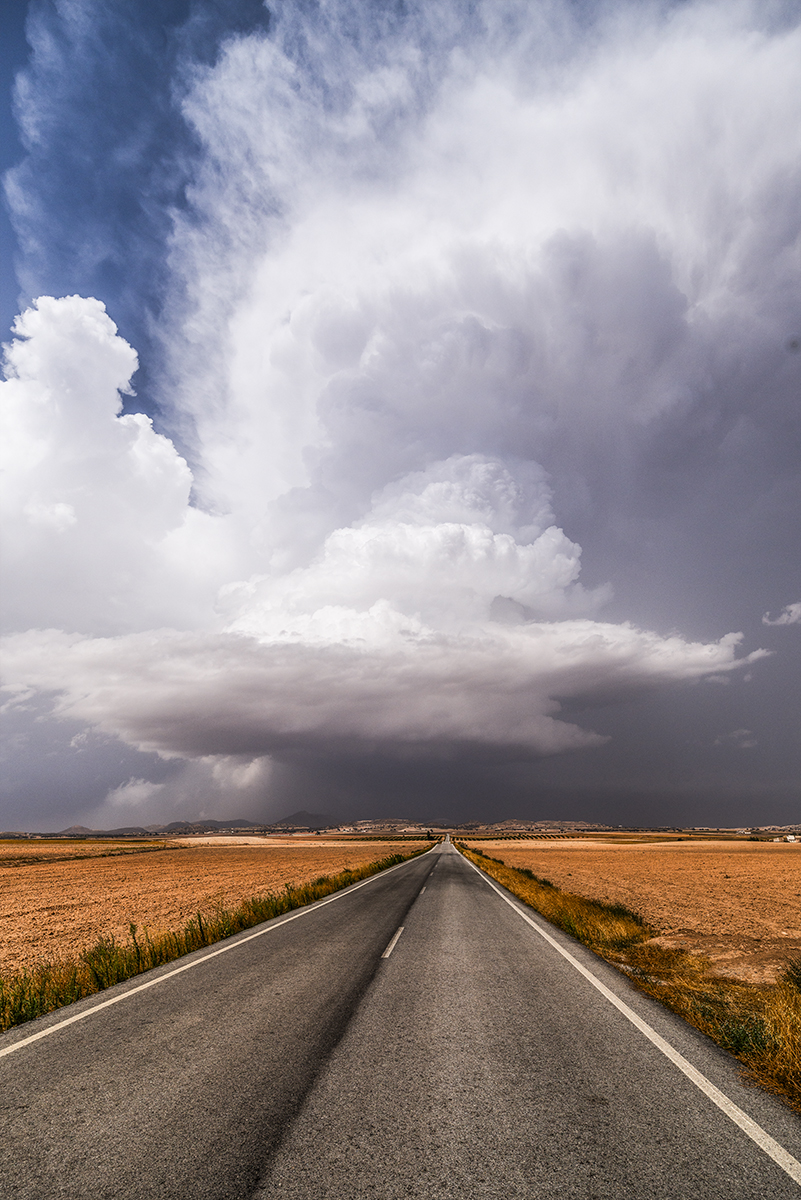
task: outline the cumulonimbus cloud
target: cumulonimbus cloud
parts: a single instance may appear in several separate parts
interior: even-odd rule
[[[799,45],[798,22],[764,19],[747,6],[692,4],[648,10],[624,5],[588,39],[564,5],[477,4],[468,19],[446,1],[410,9],[383,39],[372,26],[347,46],[339,23],[311,6],[286,6],[270,32],[230,38],[210,64],[184,63],[180,105],[199,147],[185,210],[172,213],[164,303],[154,335],[162,344],[161,433],[141,414],[120,415],[137,358],[97,299],[43,297],[19,318],[3,387],[6,427],[6,558],[16,580],[5,596],[7,679],[17,706],[30,689],[53,695],[55,711],[157,754],[243,765],[287,752],[382,751],[441,756],[458,751],[544,755],[600,745],[599,736],[560,717],[560,701],[613,697],[731,674],[761,651],[737,659],[738,634],[705,643],[602,618],[616,581],[598,567],[585,588],[571,512],[597,533],[613,520],[633,560],[643,542],[641,508],[656,544],[662,485],[668,510],[681,490],[669,472],[697,462],[698,478],[747,441],[753,394],[749,364],[761,362],[778,429],[793,398],[777,360],[794,278],[795,184],[800,125],[792,98]],[[794,605],[766,624],[793,624]],[[152,794],[137,784],[117,799]]]
[[[613,694],[727,671],[755,657],[735,661],[736,634],[705,646],[571,615],[571,610],[597,606],[605,597],[583,593],[577,584],[580,550],[554,523],[548,484],[537,464],[523,464],[516,479],[509,466],[478,454],[452,457],[385,486],[360,521],[330,533],[309,565],[227,584],[206,631],[128,633],[109,638],[34,631],[9,636],[5,646],[6,682],[20,695],[30,688],[57,694],[56,712],[163,755],[256,757],[292,749],[404,747],[438,755],[456,746],[503,747],[524,754],[547,754],[597,745],[603,739],[557,717],[560,698]],[[20,320],[9,361],[7,414],[15,448],[8,479],[8,511],[43,540],[28,544],[23,561],[36,579],[60,543],[67,541],[75,590],[97,589],[97,602],[126,598],[128,624],[149,584],[168,589],[163,544],[190,524],[189,470],[168,441],[153,432],[148,419],[119,416],[117,391],[126,386],[135,358],[96,301],[44,299]],[[48,513],[70,506],[70,523],[31,515],[28,484]],[[227,562],[212,553],[222,538],[212,536],[204,549],[207,569],[221,577]],[[145,576],[128,590],[116,578],[123,559]],[[48,593],[44,600],[54,615],[69,612],[70,594]],[[196,514],[210,530],[228,519]]]

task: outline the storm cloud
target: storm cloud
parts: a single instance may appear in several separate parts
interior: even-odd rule
[[[31,298],[7,350],[5,542],[13,577],[4,612],[6,684],[15,727],[12,811],[29,824],[58,806],[25,784],[26,726],[73,729],[124,750],[124,764],[66,816],[210,811],[272,815],[303,786],[346,811],[345,778],[360,803],[398,804],[397,763],[407,763],[428,806],[435,786],[455,815],[466,762],[484,781],[463,811],[539,815],[538,785],[574,815],[594,789],[642,794],[643,820],[670,820],[668,755],[692,765],[675,790],[725,821],[728,791],[746,749],[756,766],[751,796],[738,795],[738,819],[776,819],[794,803],[789,695],[799,580],[791,548],[798,487],[797,425],[798,69],[801,33],[788,5],[601,5],[591,18],[569,3],[403,6],[294,5],[249,14],[197,42],[202,4],[169,28],[170,55],[150,57],[162,83],[152,113],[116,114],[105,136],[128,155],[126,196],[159,212],[125,252],[126,215],[108,201],[82,208],[73,250],[60,258],[59,295],[33,298],[49,276],[47,162],[70,174],[52,102],[70,65],[109,50],[95,3],[78,1],[30,16],[34,54],[16,100],[31,152],[8,182]],[[102,283],[107,255],[129,273],[123,285]],[[115,304],[142,342],[134,348],[116,326]],[[691,745],[683,725],[704,695]],[[659,716],[661,752],[643,755]],[[130,71],[130,38],[115,50]],[[98,183],[112,170],[98,149]]]

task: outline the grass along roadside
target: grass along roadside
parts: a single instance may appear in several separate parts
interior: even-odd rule
[[[211,914],[198,912],[177,931],[152,933],[131,923],[129,940],[122,942],[112,936],[101,938],[75,958],[45,961],[30,969],[0,978],[0,1032],[106,989],[152,968],[169,962],[275,917],[309,904],[395,865],[418,856],[430,847],[429,843],[406,854],[394,854],[374,862],[319,878],[299,886],[286,885],[282,891],[248,897],[232,908],[218,906]]]
[[[540,914],[627,974],[635,986],[664,1004],[737,1057],[744,1066],[749,1079],[788,1101],[796,1110],[801,1111],[801,958],[790,961],[780,981],[769,984],[751,984],[712,973],[710,961],[702,955],[660,945],[652,940],[659,932],[646,924],[639,915],[619,905],[603,903],[563,891],[524,868],[513,868],[476,850],[457,844],[461,853]]]

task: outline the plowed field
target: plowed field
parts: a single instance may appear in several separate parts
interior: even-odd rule
[[[514,867],[526,867],[563,889],[598,900],[622,903],[642,916],[660,932],[659,942],[707,954],[717,972],[755,982],[775,979],[790,956],[801,953],[801,844],[739,841],[690,841],[632,844],[583,840],[550,842],[508,841],[466,843]]]
[[[73,956],[105,935],[127,940],[130,922],[155,930],[178,929],[197,911],[212,912],[217,904],[233,904],[250,895],[272,891],[371,862],[395,853],[410,853],[415,847],[415,842],[327,842],[290,839],[281,842],[229,838],[155,848],[128,843],[10,842],[0,843],[0,974],[6,974],[45,959]]]

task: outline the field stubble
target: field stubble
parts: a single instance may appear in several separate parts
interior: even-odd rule
[[[302,885],[321,876],[359,867],[391,855],[413,851],[414,841],[331,842],[306,840],[207,840],[154,847],[152,843],[54,842],[0,842],[0,975],[7,976],[49,960],[76,958],[103,937],[127,941],[131,923],[154,934],[180,928],[199,911],[210,914],[221,906],[237,905],[244,897],[283,890],[287,885]]]
[[[528,869],[547,878],[563,890],[606,903],[620,904],[640,914],[658,933],[657,944],[705,955],[714,971],[752,984],[778,980],[789,958],[801,954],[801,845],[743,841],[672,841],[631,843],[578,840],[553,842],[519,841],[465,843],[492,856],[500,856],[508,866]]]

